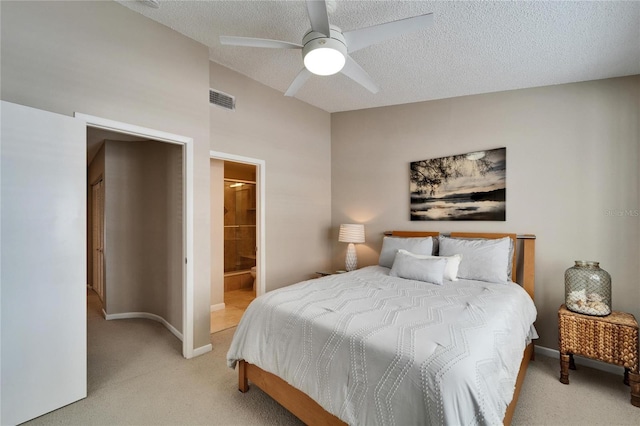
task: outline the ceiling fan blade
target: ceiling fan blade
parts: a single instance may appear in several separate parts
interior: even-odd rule
[[[220,36],[220,43],[224,45],[229,45],[249,47],[272,48],[295,49],[301,49],[303,46],[299,44],[283,41],[248,37],[224,36]]]
[[[433,13],[422,15],[363,28],[342,33],[347,43],[349,53],[354,52],[365,47],[408,33],[424,29],[433,24]]]
[[[358,64],[349,56],[347,56],[345,65],[341,71],[345,75],[353,80],[371,92],[375,94],[380,90],[377,85],[365,70]]]
[[[298,74],[285,93],[285,96],[293,97],[309,78],[312,73],[305,68],[303,68]]]
[[[328,18],[328,14],[326,5],[325,0],[306,0],[307,8],[312,30],[323,34],[328,37],[330,36],[330,27]]]

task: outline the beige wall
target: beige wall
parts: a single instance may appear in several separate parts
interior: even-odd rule
[[[195,140],[194,223],[195,235],[194,346],[198,348],[210,344],[209,305],[210,295],[209,272],[209,107],[207,95],[209,84],[208,48],[162,25],[152,21],[114,2],[17,2],[1,1],[1,99],[8,101],[71,116],[74,111],[190,137]]]
[[[87,187],[87,212],[88,210],[87,222],[87,283],[91,283],[93,278],[92,251],[91,247],[92,243],[91,239],[92,221],[91,211],[92,201],[92,196],[91,185],[97,181],[104,172],[104,140],[144,141],[146,139],[135,137],[134,136],[97,128],[87,128],[87,161],[91,164],[88,166]]]
[[[211,150],[258,159],[266,161],[266,287],[268,291],[312,277],[317,270],[324,270],[329,267],[331,255],[330,231],[331,225],[331,159],[330,114],[295,99],[285,97],[280,93],[215,63],[211,63],[210,82],[212,88],[236,96],[237,109],[231,112],[214,106],[210,107]],[[221,247],[212,247],[212,251],[224,252]],[[213,270],[212,274],[223,274],[222,270]]]
[[[210,231],[211,239],[211,258],[210,262],[212,271],[210,279],[211,291],[211,306],[217,309],[224,303],[224,275],[219,272],[224,270],[224,216],[218,212],[223,211],[224,201],[224,186],[223,184],[225,165],[224,161],[212,159],[210,163],[210,195],[211,227]]]
[[[182,333],[182,287],[183,283],[182,218],[182,146],[152,141],[143,142],[105,141],[105,310],[108,315],[135,312],[145,312],[159,315]]]
[[[557,349],[557,309],[564,299],[564,272],[576,259],[597,260],[612,275],[613,309],[631,312],[640,318],[640,288],[638,281],[640,250],[640,218],[636,216],[610,216],[611,212],[639,209],[639,152],[640,76],[629,77],[457,98],[405,105],[332,114],[332,220],[335,234],[341,222],[365,223],[367,243],[358,247],[359,265],[376,264],[383,231],[395,229],[420,229],[440,231],[506,231],[537,234],[536,299],[540,345]],[[410,222],[409,217],[408,164],[412,161],[507,146],[507,222]],[[346,246],[336,242],[334,246],[334,267],[343,267]]]

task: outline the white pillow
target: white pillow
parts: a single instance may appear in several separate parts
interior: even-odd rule
[[[391,276],[420,281],[439,285],[443,285],[444,272],[447,261],[443,259],[434,258],[424,259],[413,256],[402,249],[396,255],[389,275]]]
[[[421,259],[444,259],[447,261],[444,273],[444,278],[451,281],[456,281],[458,280],[457,276],[459,267],[462,257],[459,253],[451,256],[440,256],[420,255],[412,253],[402,249],[397,252],[402,253]]]
[[[433,242],[431,237],[404,238],[394,237],[388,237],[384,236],[382,247],[379,259],[379,265],[384,267],[391,268],[394,262],[394,259],[398,250],[403,249],[415,254],[426,255],[432,255]]]
[[[500,283],[506,283],[508,280],[507,268],[508,269],[511,244],[511,239],[508,237],[497,239],[461,239],[442,237],[440,239],[440,255],[445,256],[449,256],[455,254],[462,254],[462,259],[457,273],[458,278]]]

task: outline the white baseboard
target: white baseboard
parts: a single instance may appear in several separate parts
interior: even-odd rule
[[[624,372],[624,368],[619,366],[575,355],[574,358],[575,364],[611,373],[618,375],[622,375]],[[545,356],[558,359],[558,364],[559,362],[560,352],[557,350],[535,345],[535,353]]]
[[[108,314],[103,310],[104,315],[106,320],[129,319],[148,319],[156,321],[162,324],[173,334],[180,340],[183,341],[183,335],[178,330],[162,317],[154,314],[143,312],[135,312],[112,314]]]
[[[193,353],[193,357],[196,357],[204,354],[211,351],[212,349],[212,344],[207,344],[207,345],[197,348],[194,349]]]
[[[211,305],[210,308],[210,312],[212,312],[225,309],[225,303],[217,303],[219,304]]]

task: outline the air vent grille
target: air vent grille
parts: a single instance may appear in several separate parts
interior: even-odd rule
[[[210,103],[212,104],[231,111],[235,110],[235,97],[220,91],[210,89],[209,96]]]

